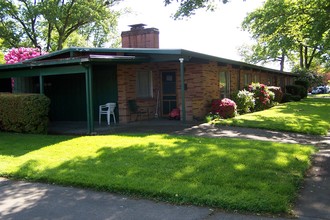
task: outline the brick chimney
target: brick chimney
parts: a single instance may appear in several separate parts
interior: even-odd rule
[[[122,41],[122,48],[159,48],[159,30],[156,28],[147,28],[143,27],[147,25],[143,24],[135,24],[133,25],[128,25],[132,28],[128,31],[125,31],[121,33]]]

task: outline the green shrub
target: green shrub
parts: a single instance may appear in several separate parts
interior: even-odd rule
[[[292,95],[293,96],[291,93],[284,93],[282,98],[281,103],[284,103],[293,101]]]
[[[234,100],[237,106],[237,111],[241,114],[247,113],[252,111],[253,110],[255,106],[255,102],[254,93],[248,91],[244,89],[242,90],[241,90],[236,94],[234,96]]]
[[[293,95],[292,98],[293,101],[300,101],[301,100],[301,96],[299,95]]]
[[[297,80],[293,83],[296,85],[300,85],[306,88],[307,90],[309,88],[310,84],[308,81],[304,80]]]
[[[286,92],[296,96],[299,95],[301,98],[302,99],[307,97],[307,90],[304,86],[298,85],[287,85],[286,88]]]
[[[258,111],[267,109],[273,106],[274,103],[273,103],[275,95],[273,92],[269,91],[267,86],[263,84],[257,83],[251,83],[253,84],[249,85],[249,91],[254,93],[255,103],[255,110]]]
[[[208,123],[214,120],[219,119],[220,119],[220,116],[218,114],[214,114],[211,112],[209,113],[205,116],[204,121]]]
[[[313,71],[314,70],[299,69],[295,69],[295,67],[292,71],[293,73],[298,75],[297,81],[303,81],[308,82],[308,87],[312,87],[320,85],[323,83],[323,75]],[[300,83],[294,83],[297,85],[303,85]],[[306,87],[305,85],[302,86]]]
[[[0,130],[7,131],[17,132],[22,133],[47,133],[48,125],[48,116],[50,101],[46,96],[38,94],[16,94],[0,93]]]
[[[269,86],[268,89],[273,92],[275,96],[274,98],[274,102],[280,103],[281,102],[283,97],[283,93],[281,89],[281,87],[271,86]]]
[[[296,80],[295,83],[295,85],[299,85],[304,87],[305,88],[303,91],[302,90],[300,95],[301,97],[302,98],[306,98],[308,94],[308,91],[310,84],[308,81],[304,80]]]

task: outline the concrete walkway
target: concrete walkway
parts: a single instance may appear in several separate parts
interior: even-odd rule
[[[179,206],[146,200],[130,198],[125,196],[76,188],[58,186],[54,185],[16,181],[0,178],[0,219],[159,219],[170,220],[174,219],[231,220],[251,220],[286,219],[275,216],[248,215],[236,213],[228,213],[206,207],[186,206]],[[182,124],[178,122],[143,122],[133,123],[128,126],[116,126],[98,129],[98,134],[139,132],[166,133],[181,135],[191,135],[213,137],[233,137],[290,143],[313,144],[320,149],[313,159],[313,166],[308,172],[304,186],[301,190],[294,212],[301,220],[330,220],[330,136],[322,137],[279,132],[256,129],[250,129],[234,127],[216,127],[206,124]],[[75,133],[73,127],[70,133]]]
[[[226,213],[204,207],[188,206],[178,206],[159,202],[155,202],[147,200],[130,198],[125,196],[76,188],[36,183],[31,183],[20,181],[14,181],[0,178],[0,219],[5,220],[30,220],[34,219],[39,220],[51,219],[72,220],[76,219],[81,220],[143,220],[215,220],[219,219],[228,220],[261,220],[272,219],[266,217],[246,215],[242,215],[234,213]]]

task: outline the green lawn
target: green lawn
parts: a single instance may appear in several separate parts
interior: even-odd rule
[[[269,213],[289,213],[305,171],[310,165],[310,156],[314,151],[313,147],[294,144],[286,144],[249,140],[161,135],[124,135],[90,136],[81,137],[0,133],[0,176],[84,187],[121,193],[180,204],[191,204],[218,207],[225,209]]]
[[[326,94],[317,94],[313,95],[315,94],[309,95],[310,98],[330,98],[330,93]]]
[[[270,109],[263,111],[256,112],[243,115],[230,119],[215,121],[214,124],[227,125],[231,125],[245,127],[262,128],[272,130],[277,130],[284,131],[320,135],[326,135],[330,128],[330,98],[322,98],[322,96],[318,96],[316,97],[310,97],[299,102],[292,102],[281,104]]]

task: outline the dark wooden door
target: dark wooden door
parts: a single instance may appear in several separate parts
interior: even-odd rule
[[[176,74],[174,71],[171,71],[167,72],[163,72],[162,75],[162,115],[164,116],[168,116],[168,115],[172,109],[177,107],[176,94]]]

